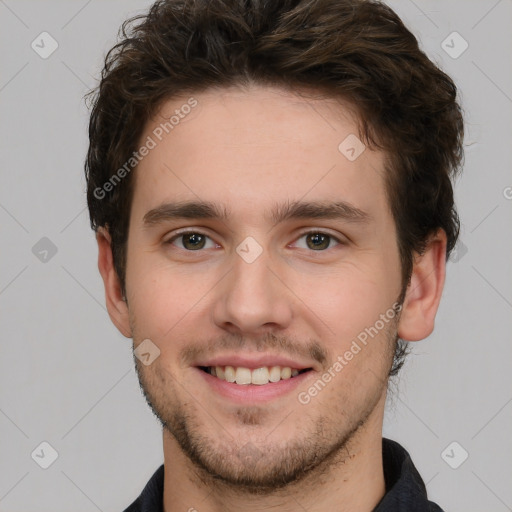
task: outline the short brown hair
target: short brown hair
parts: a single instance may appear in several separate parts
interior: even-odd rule
[[[203,91],[211,87],[224,87],[254,83],[296,89],[314,89],[328,97],[344,100],[356,106],[360,119],[360,137],[368,146],[383,150],[386,156],[386,190],[396,226],[405,289],[411,274],[414,251],[422,254],[431,235],[440,228],[447,232],[447,258],[458,237],[459,221],[454,205],[452,181],[462,162],[463,119],[454,82],[420,50],[417,40],[390,7],[374,0],[158,0],[146,14],[125,21],[120,32],[121,41],[107,54],[99,86],[93,95],[89,131],[90,144],[86,158],[87,198],[92,228],[107,227],[111,236],[114,264],[124,292],[129,213],[133,191],[133,177],[129,175],[98,198],[98,192],[125,163],[136,149],[146,122],[164,101],[178,95]]]

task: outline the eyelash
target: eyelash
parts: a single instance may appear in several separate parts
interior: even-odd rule
[[[317,230],[312,230],[301,233],[296,240],[303,238],[305,236],[314,234],[327,236],[332,242],[332,240],[336,241],[338,245],[346,245],[343,241],[333,235],[329,233]],[[166,241],[165,244],[172,245],[172,242],[177,239],[186,235],[195,234],[203,236],[211,240],[211,237],[205,233],[197,230],[188,230],[176,234],[171,238]],[[188,252],[201,252],[203,249],[198,249],[197,251],[178,248]],[[329,248],[317,251],[311,250],[311,252],[325,252],[329,249],[332,249],[332,247],[327,247]]]

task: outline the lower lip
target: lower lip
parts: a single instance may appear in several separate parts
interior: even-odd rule
[[[242,385],[231,383],[210,374],[198,368],[194,368],[202,377],[207,384],[216,392],[224,397],[241,404],[264,402],[281,397],[292,392],[307,379],[313,374],[313,370],[302,373],[294,377],[262,385],[256,385],[252,384]]]

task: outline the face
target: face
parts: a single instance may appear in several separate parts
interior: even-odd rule
[[[198,468],[228,483],[255,489],[275,488],[298,479],[346,446],[381,411],[396,338],[397,320],[393,306],[401,291],[401,275],[395,228],[384,189],[384,155],[366,148],[356,159],[359,141],[352,139],[338,147],[351,134],[358,134],[356,120],[348,105],[334,100],[304,98],[280,89],[253,87],[246,89],[212,90],[193,96],[197,103],[192,109],[182,109],[189,97],[168,101],[145,129],[142,142],[149,136],[157,142],[136,168],[127,251],[126,291],[130,328],[135,348],[146,338],[161,352],[148,366],[135,359],[140,380],[148,401],[175,443]],[[161,122],[177,111],[187,112],[160,141],[155,135]]]

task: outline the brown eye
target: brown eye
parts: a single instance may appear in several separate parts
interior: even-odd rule
[[[323,250],[328,248],[330,244],[331,240],[331,236],[321,233],[309,233],[305,235],[307,243],[308,248],[315,250]]]
[[[309,231],[303,233],[292,245],[301,249],[310,250],[317,252],[327,252],[327,250],[339,246],[345,245],[344,239],[322,231]]]
[[[198,232],[193,232],[191,231],[178,234],[170,239],[165,243],[176,246],[181,249],[189,251],[195,251],[200,250],[205,248],[208,240],[211,248],[215,245],[208,236],[202,233]]]
[[[202,249],[205,244],[205,238],[203,235],[196,233],[187,234],[183,235],[183,244],[185,248],[189,250],[193,250]]]

